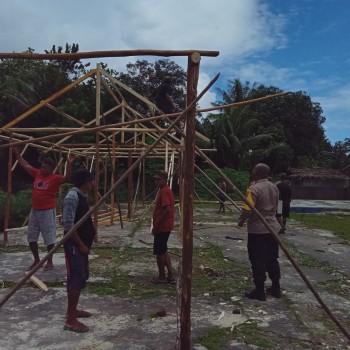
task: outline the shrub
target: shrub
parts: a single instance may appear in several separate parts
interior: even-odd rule
[[[195,176],[199,181],[195,181],[195,189],[196,193],[201,199],[214,200],[217,198],[213,196],[219,192],[214,185],[206,178],[204,174],[200,173],[196,173]],[[249,173],[235,170],[230,168],[223,168],[221,170],[240,191],[245,194],[246,190],[249,185]],[[217,171],[210,169],[204,169],[206,174],[213,182],[217,183],[220,176]],[[235,190],[227,183],[227,193],[232,199],[236,200],[240,200],[240,198],[237,194]],[[209,191],[202,186],[201,183],[209,189],[213,194],[209,193]]]
[[[11,196],[11,204],[10,213],[9,228],[21,226],[25,219],[28,215],[30,211],[31,207],[32,189],[26,189],[16,193]],[[7,198],[7,193],[1,190],[0,191],[0,216],[1,214],[0,221],[0,229],[2,232],[4,223]]]

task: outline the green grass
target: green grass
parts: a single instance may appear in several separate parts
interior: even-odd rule
[[[341,214],[335,213],[325,213],[313,214],[295,213],[291,213],[291,218],[295,220],[300,222],[310,228],[315,229],[321,229],[328,230],[335,233],[339,237],[345,240],[350,243],[350,215]]]
[[[235,340],[240,343],[249,344],[254,345],[261,348],[272,348],[276,349],[276,347],[279,343],[277,337],[274,339],[265,333],[265,332],[258,329],[256,322],[250,321],[245,323],[233,328],[234,329],[226,328],[214,327],[205,331],[205,334],[197,338],[194,342],[200,344],[204,346],[209,350],[216,350],[221,349],[230,342]]]
[[[155,285],[149,282],[155,272],[146,270],[142,275],[134,276],[126,273],[120,266],[130,263],[140,263],[146,266],[152,264],[156,265],[156,261],[150,249],[125,247],[126,248],[93,248],[93,254],[99,256],[90,262],[90,268],[91,276],[97,276],[105,278],[106,282],[88,282],[86,291],[100,295],[113,295],[121,297],[140,298],[144,299],[162,296],[167,297],[175,297],[176,293],[176,286],[164,285]],[[197,296],[203,296],[204,293],[209,293],[210,296],[222,300],[230,300],[230,298],[238,293],[243,293],[250,283],[245,277],[250,275],[250,269],[245,267],[235,265],[234,263],[224,258],[220,248],[213,245],[208,245],[208,248],[194,249],[193,262],[192,291],[192,295]],[[182,251],[178,249],[173,249],[170,251],[174,269],[178,264],[179,257]]]

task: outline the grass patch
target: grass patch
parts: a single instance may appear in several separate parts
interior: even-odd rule
[[[328,230],[335,233],[339,237],[345,240],[350,244],[350,229],[349,231],[350,223],[350,215],[341,214],[335,213],[321,213],[315,214],[295,213],[291,213],[291,218],[295,220],[300,222],[310,228],[315,229],[319,229]]]
[[[24,252],[28,252],[30,251],[28,246],[26,245],[15,245],[11,246],[5,245],[1,245],[0,248],[0,254],[3,253],[11,253]]]
[[[113,295],[121,297],[140,298],[152,298],[161,296],[168,297],[175,297],[176,293],[176,287],[168,284],[162,285],[156,285],[149,282],[154,275],[154,269],[156,266],[156,261],[150,249],[125,247],[121,248],[110,248],[94,247],[93,254],[99,256],[90,261],[90,270],[91,276],[97,276],[107,279],[103,282],[88,282],[86,291],[100,295]],[[204,293],[209,293],[211,297],[216,296],[220,299],[229,300],[232,296],[242,292],[250,282],[246,277],[250,275],[250,269],[245,267],[235,265],[234,263],[224,258],[220,248],[209,244],[207,248],[194,250],[193,261],[192,292],[193,296],[203,296]],[[176,269],[181,251],[177,248],[170,251],[176,254],[171,254],[174,269]],[[141,267],[145,270],[135,276],[131,273],[133,268],[136,270]],[[153,263],[152,270],[147,267]],[[131,266],[123,269],[128,263]]]
[[[234,263],[223,256],[221,248],[210,244],[206,249],[194,249],[193,265],[192,292],[194,296],[203,295],[204,293],[208,293],[212,296],[217,296],[228,301],[234,295],[240,294],[244,290],[247,288],[250,283],[246,277],[251,275],[250,269],[244,266],[235,265]]]
[[[129,247],[115,248],[94,247],[93,254],[99,256],[90,262],[90,270],[91,276],[98,276],[106,279],[106,282],[89,282],[85,291],[100,295],[111,295],[138,299],[143,298],[165,297],[170,296],[175,297],[176,289],[172,286],[167,284],[163,285],[154,285],[148,281],[153,277],[153,272],[146,272],[140,276],[133,276],[126,273],[120,266],[134,262],[143,264],[146,266],[150,264],[156,264],[155,260],[150,250],[145,248],[133,248]]]
[[[273,339],[268,335],[262,331],[258,330],[256,322],[249,321],[245,323],[233,328],[234,329],[216,327],[209,329],[205,331],[205,335],[198,337],[194,342],[202,345],[209,350],[215,350],[223,348],[230,342],[235,341],[242,343],[254,345],[258,347],[265,348],[275,348],[279,343],[277,338]]]
[[[287,246],[289,251],[293,257],[298,263],[299,265],[307,267],[321,269],[329,273],[333,273],[337,270],[333,268],[328,261],[322,261],[322,262],[313,257],[299,251],[295,248],[295,246],[285,241],[286,242],[283,242],[285,246]]]

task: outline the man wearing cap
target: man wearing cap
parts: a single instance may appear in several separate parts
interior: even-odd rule
[[[156,205],[153,214],[153,224],[152,233],[154,236],[153,252],[156,256],[159,275],[151,280],[154,283],[175,283],[173,275],[171,260],[168,251],[167,243],[169,238],[170,233],[174,226],[174,194],[167,184],[168,174],[164,171],[159,171],[154,176],[156,185],[159,189],[156,200]],[[168,275],[165,275],[165,268],[167,269]]]
[[[67,272],[67,297],[68,301],[65,326],[64,329],[79,333],[90,331],[88,326],[78,321],[77,318],[84,318],[92,316],[89,312],[77,309],[78,303],[82,288],[83,290],[89,277],[89,270],[88,255],[92,245],[96,232],[90,214],[80,226],[71,233],[69,238],[64,244]],[[65,234],[72,230],[77,222],[89,211],[89,207],[87,199],[88,192],[92,190],[94,186],[94,177],[87,169],[80,169],[74,175],[74,187],[70,189],[65,198],[63,204],[62,222]]]
[[[33,255],[34,261],[27,269],[31,271],[40,261],[38,247],[39,234],[41,233],[48,252],[53,248],[56,241],[56,195],[61,184],[69,181],[71,176],[75,155],[69,154],[67,161],[67,167],[65,176],[59,175],[53,173],[56,165],[52,159],[47,158],[42,160],[40,169],[32,167],[21,155],[17,147],[13,147],[13,151],[17,158],[19,164],[28,174],[34,178],[32,193],[32,208],[29,216],[27,237],[30,249]],[[44,270],[48,271],[53,269],[52,256],[48,259]]]

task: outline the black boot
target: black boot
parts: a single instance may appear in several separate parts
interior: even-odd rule
[[[258,289],[256,288],[248,292],[245,292],[245,297],[249,298],[250,299],[262,301],[266,301],[266,295],[264,289]]]
[[[279,283],[279,281],[275,282],[273,282],[271,287],[266,288],[266,294],[270,295],[278,299],[282,298],[281,297],[281,291]]]

